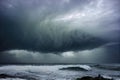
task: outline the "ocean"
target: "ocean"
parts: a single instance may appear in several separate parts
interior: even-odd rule
[[[22,65],[0,65],[0,75],[8,75],[13,77],[0,78],[0,80],[76,80],[76,78],[80,78],[84,76],[98,76],[99,74],[106,78],[112,78],[116,80],[120,80],[120,64],[50,64],[38,65],[40,64],[34,65],[36,64],[30,65],[24,65],[20,64]]]

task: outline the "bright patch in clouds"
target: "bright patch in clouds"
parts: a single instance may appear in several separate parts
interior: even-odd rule
[[[54,20],[59,21],[68,21],[81,18],[82,17],[86,16],[86,14],[85,13],[75,12],[77,13],[73,12],[75,13],[67,14],[62,16],[57,18],[57,19]]]
[[[64,57],[74,57],[75,56],[73,51],[68,51],[70,52],[63,52],[62,55]]]

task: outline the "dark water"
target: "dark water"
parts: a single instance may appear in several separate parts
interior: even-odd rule
[[[1,80],[74,80],[79,77],[88,76],[96,76],[100,74],[105,77],[109,78],[113,78],[117,80],[120,80],[120,64],[34,64],[30,65],[26,64],[12,65],[8,64],[10,65],[1,65],[0,68],[0,74],[8,74],[6,75],[16,76],[13,78],[0,79]],[[71,67],[75,67],[74,69],[77,67],[81,67],[79,68],[83,70],[62,70],[60,69],[62,68],[68,68]]]

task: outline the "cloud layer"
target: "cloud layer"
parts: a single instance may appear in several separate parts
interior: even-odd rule
[[[120,31],[120,10],[119,6],[120,2],[119,0],[0,0],[0,51],[1,51],[0,55],[1,63],[7,63],[8,59],[10,63],[15,63],[19,62],[23,63],[48,63],[52,62],[54,63],[69,62],[73,63],[78,62],[93,62],[97,60],[98,59],[100,59],[100,62],[119,62],[118,56],[120,56],[118,53],[119,53],[118,47],[120,40],[120,35],[119,37]],[[113,44],[112,43],[118,43],[113,46],[108,47],[103,45],[109,44]],[[101,58],[105,58],[102,61]],[[111,60],[109,59],[113,59],[113,61]],[[115,55],[114,57],[112,56]]]
[[[45,0],[32,0],[28,1],[28,0],[25,1],[21,0],[22,1],[14,0],[2,0],[0,4],[0,18],[0,26],[1,24],[0,31],[0,50],[20,49],[24,49],[36,51],[47,52],[60,52],[72,50],[82,50],[95,48],[100,46],[104,44],[108,41],[116,41],[120,40],[118,35],[120,31],[119,24],[117,21],[120,17],[118,12],[119,8],[115,8],[114,5],[117,5],[118,1],[113,2],[111,1],[105,0],[107,1],[99,0],[85,0],[87,1],[81,0],[60,0],[62,1],[55,0],[51,1]],[[117,35],[112,37],[111,38],[112,35]],[[106,3],[110,3],[108,4],[106,6]],[[107,35],[111,34],[111,36]],[[117,32],[115,31],[118,30]]]
[[[43,53],[30,51],[24,50],[13,50],[5,51],[0,54],[0,63],[118,63],[120,62],[119,55],[120,57],[119,51],[120,53],[119,47],[120,49],[120,43],[111,43],[113,44],[108,44],[98,48],[90,50],[78,51],[71,51],[63,52],[58,54],[50,53],[45,54]]]

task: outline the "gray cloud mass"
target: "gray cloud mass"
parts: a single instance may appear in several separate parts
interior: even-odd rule
[[[58,54],[50,53],[45,54],[40,52],[36,52],[24,50],[11,50],[2,52],[0,58],[0,63],[8,63],[8,59],[10,63],[118,63],[120,62],[119,57],[120,53],[119,55],[120,49],[119,51],[120,46],[120,43],[111,43],[113,44],[108,44],[92,50],[76,51],[78,52],[74,51],[70,51],[64,52]]]
[[[119,37],[120,31],[120,10],[119,6],[120,2],[119,0],[0,0],[0,55],[0,63],[5,63],[9,60],[10,63],[18,62],[25,63],[47,63],[51,62],[55,63],[70,62],[76,63],[83,62],[93,62],[97,59],[101,59],[101,56],[105,58],[99,62],[119,62],[118,56],[119,58],[120,54],[120,51],[118,50],[118,46],[120,42],[120,35]],[[117,43],[110,47],[102,47],[107,44],[111,44],[113,45],[112,43]],[[109,61],[109,59],[114,59],[112,60],[114,61]],[[112,57],[115,53],[115,57],[113,58]],[[109,54],[111,57],[107,57]],[[48,57],[47,59],[44,57]],[[117,50],[116,48],[117,45]]]

